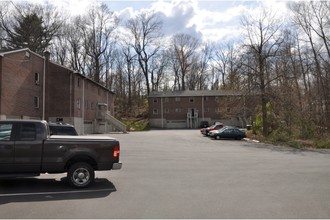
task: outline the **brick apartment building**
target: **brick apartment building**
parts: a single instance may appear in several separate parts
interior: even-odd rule
[[[201,121],[208,121],[210,125],[215,122],[221,122],[227,125],[242,127],[246,127],[245,96],[237,91],[217,90],[207,90],[193,91],[187,90],[185,91],[157,92],[150,93],[149,98],[149,122],[151,127],[158,128],[198,128]]]
[[[58,64],[54,63],[49,60],[49,53],[45,53],[45,56],[41,56],[27,49],[18,50],[0,53],[0,119],[42,119],[51,122],[60,122],[73,124],[76,128],[79,134],[92,133],[104,133],[112,130],[116,127],[124,126],[117,120],[112,117],[114,110],[114,93],[103,86],[93,81],[81,74]],[[125,131],[126,127],[120,127]]]

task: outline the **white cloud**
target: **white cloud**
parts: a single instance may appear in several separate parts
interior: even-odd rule
[[[189,34],[197,38],[199,38],[201,35],[197,29],[197,25],[195,23],[191,23],[191,21],[196,15],[197,10],[196,6],[195,1],[191,1],[174,1],[168,4],[167,11],[163,12],[160,8],[155,8],[156,5],[154,5],[154,10],[158,9],[158,13],[163,21],[164,23],[164,29],[165,35],[171,35],[179,33],[184,33]]]
[[[135,10],[134,9],[130,7],[129,7],[127,8],[126,8],[118,12],[114,12],[115,15],[123,21],[129,20],[131,18],[135,16],[133,15],[137,13],[133,11]]]
[[[147,11],[157,13],[164,23],[163,30],[166,37],[179,33],[184,33],[189,34],[197,38],[200,38],[206,41],[219,41],[233,37],[237,37],[240,29],[240,19],[243,14],[251,13],[256,14],[263,7],[267,7],[272,9],[272,11],[276,11],[279,17],[284,17],[288,12],[286,5],[287,1],[280,0],[250,1],[201,0],[133,0],[129,1],[125,0],[61,0],[51,1],[47,1],[60,9],[60,10],[67,11],[73,16],[86,13],[91,4],[95,4],[104,3],[108,4],[110,9],[117,8],[115,14],[121,18],[124,22],[140,13]],[[47,0],[28,0],[26,1],[41,3]]]
[[[243,11],[247,9],[243,5],[239,5],[232,8],[222,11],[211,11],[203,9],[199,10],[198,11],[195,16],[190,22],[193,23],[197,26],[197,30],[203,34],[203,39],[207,41],[214,41],[214,40],[218,41],[225,38],[237,36],[239,29],[240,24],[239,23],[239,19]]]
[[[51,3],[59,9],[61,10],[68,11],[72,16],[81,15],[87,13],[89,7],[92,5],[97,3],[96,1],[84,0],[62,0],[58,1],[51,1]]]
[[[204,41],[213,42],[220,42],[225,41],[223,42],[235,41],[239,39],[241,35],[241,28],[240,28],[236,26],[229,26],[221,28],[205,29],[203,31],[203,39]]]
[[[27,2],[33,4],[44,4],[48,3],[54,6],[60,10],[61,11],[69,13],[69,15],[73,16],[85,14],[88,10],[89,7],[94,4],[99,4],[97,0],[57,0],[53,1],[49,0],[13,0],[13,2],[18,3]]]
[[[222,8],[223,5],[229,5],[221,2],[211,1],[210,4],[217,3],[217,9],[211,10],[201,8],[197,0],[178,0],[168,1],[160,0],[151,5],[150,11],[157,12],[164,23],[164,34],[167,36],[179,33],[185,33],[201,39],[205,41],[217,41],[231,37],[235,37],[238,35],[240,27],[239,20],[244,10],[248,10],[245,5],[236,3],[233,7]]]
[[[137,11],[130,9],[125,9],[115,13],[122,19],[126,20],[134,16],[138,13],[147,12],[145,11],[156,13],[159,17],[159,18],[163,23],[163,32],[165,37],[173,35],[179,33],[184,33],[189,34],[197,38],[201,38],[201,33],[198,32],[196,24],[190,22],[196,14],[197,8],[197,0],[181,0],[167,1],[159,0],[161,1],[156,1],[148,8],[141,9]]]

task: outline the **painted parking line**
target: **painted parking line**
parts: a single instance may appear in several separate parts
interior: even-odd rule
[[[16,193],[4,194],[0,194],[0,197],[4,197],[19,196],[23,196],[40,195],[51,195],[60,194],[77,193],[82,193],[97,192],[114,191],[114,189],[99,189],[97,190],[76,190],[72,191],[54,192],[45,192],[27,193]]]

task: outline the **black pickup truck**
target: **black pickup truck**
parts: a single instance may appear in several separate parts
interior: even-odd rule
[[[90,186],[94,182],[96,170],[112,170],[121,169],[122,165],[119,159],[120,153],[120,145],[118,140],[109,137],[101,136],[66,136],[54,135],[50,136],[49,126],[46,121],[38,120],[0,120],[0,178],[37,176],[43,173],[67,173],[67,179],[70,185],[74,187],[79,188]]]

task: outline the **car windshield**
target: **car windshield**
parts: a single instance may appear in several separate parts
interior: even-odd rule
[[[229,128],[231,127],[226,126],[221,128],[217,131],[221,132],[228,129]]]
[[[218,124],[214,124],[216,125],[213,125],[209,128],[214,129],[218,126]]]

